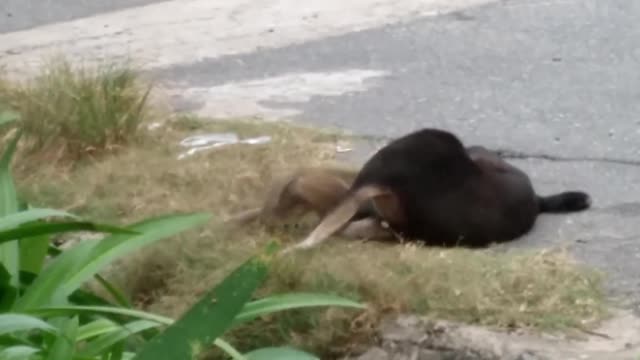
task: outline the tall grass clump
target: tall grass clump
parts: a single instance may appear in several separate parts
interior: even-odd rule
[[[54,58],[46,63],[35,76],[25,80],[8,79],[6,75],[0,82],[0,102],[8,108],[21,114],[21,124],[28,154],[44,154],[55,160],[63,158],[79,159],[87,155],[95,155],[116,149],[138,139],[141,134],[142,125],[149,117],[151,112],[148,101],[152,85],[143,82],[138,71],[126,64],[109,64],[93,67],[73,65],[63,58]]]

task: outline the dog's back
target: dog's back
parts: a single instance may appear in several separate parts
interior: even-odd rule
[[[535,194],[527,176],[484,148],[467,150],[453,134],[437,129],[423,129],[393,141],[377,153],[367,162],[354,182],[354,188],[369,184],[381,185],[394,190],[405,210],[406,224],[390,224],[407,237],[420,239],[430,244],[448,246],[456,245],[473,246],[484,246],[491,242],[509,240],[529,230],[536,216]]]

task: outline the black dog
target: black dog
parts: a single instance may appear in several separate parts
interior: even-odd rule
[[[512,240],[526,233],[532,228],[539,213],[580,211],[589,207],[591,202],[589,195],[580,191],[573,191],[547,196],[536,194],[528,177],[524,172],[509,164],[496,154],[480,146],[465,148],[459,139],[452,133],[436,129],[422,129],[394,140],[382,148],[365,163],[352,184],[345,198],[329,213],[306,239],[287,250],[316,246],[351,221],[372,216],[385,221],[395,231],[411,239],[420,240],[429,245],[481,247],[494,243]]]

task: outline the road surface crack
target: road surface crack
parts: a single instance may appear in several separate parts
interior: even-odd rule
[[[624,159],[603,157],[591,157],[587,156],[581,157],[567,157],[547,154],[539,153],[528,153],[505,149],[495,149],[502,157],[516,159],[541,159],[556,162],[596,162],[634,166],[640,166],[640,161]]]
[[[538,159],[555,162],[595,162],[611,164],[617,164],[629,166],[640,167],[640,160],[633,160],[617,158],[584,156],[563,156],[541,153],[530,153],[512,150],[507,148],[491,148],[491,150],[496,151],[501,156],[505,158],[518,159]],[[395,138],[385,136],[365,135],[360,135],[355,137],[365,141],[377,143],[381,145],[391,141]]]

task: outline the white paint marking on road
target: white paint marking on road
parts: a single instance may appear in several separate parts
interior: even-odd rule
[[[337,72],[291,73],[275,77],[239,82],[232,82],[208,88],[182,87],[178,84],[172,84],[167,91],[175,96],[199,103],[201,107],[196,111],[198,115],[217,118],[250,117],[259,117],[265,120],[278,120],[300,114],[300,110],[290,107],[279,106],[276,108],[267,106],[262,102],[293,103],[301,103],[308,102],[312,96],[336,96],[348,93],[364,91],[377,83],[371,80],[388,75],[388,72],[375,70],[352,69],[347,71]]]
[[[376,27],[391,23],[459,10],[467,7],[489,3],[497,0],[269,0],[174,0],[65,22],[0,35],[0,65],[6,65],[12,72],[30,71],[46,57],[57,54],[64,54],[71,59],[90,64],[106,59],[132,59],[145,68],[155,68],[196,62],[208,58],[252,52],[260,48],[274,48]]]

